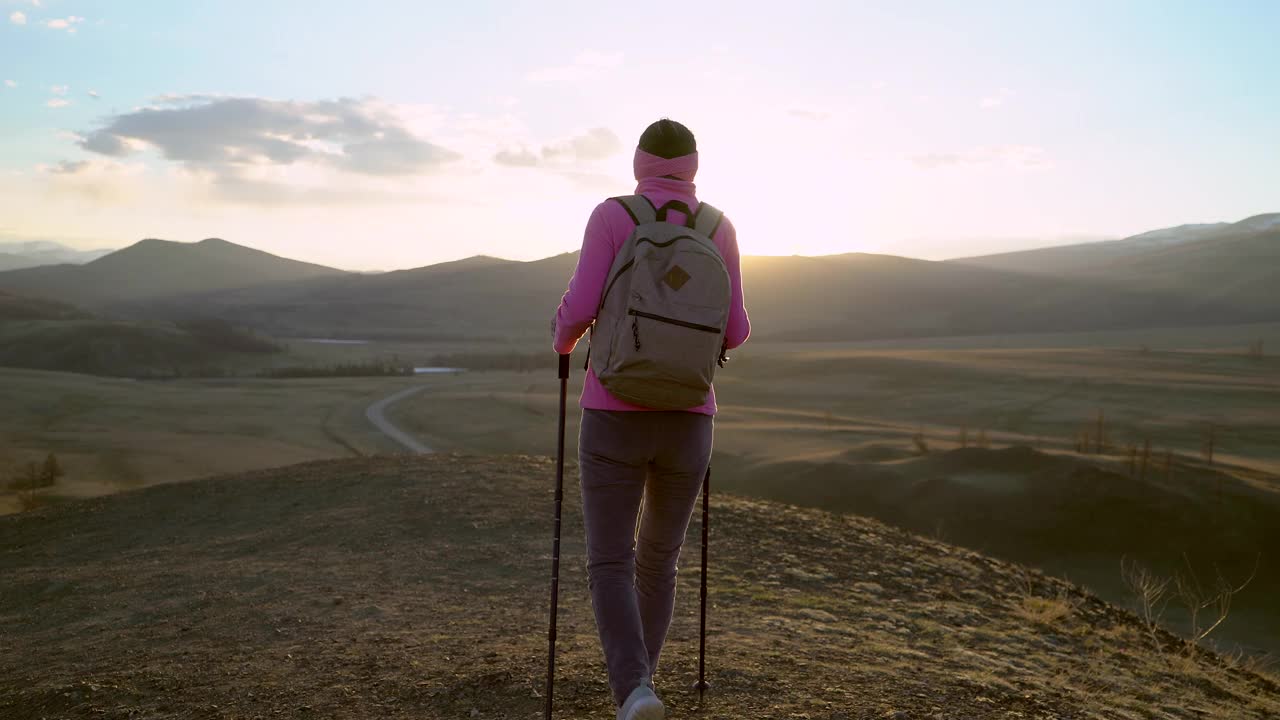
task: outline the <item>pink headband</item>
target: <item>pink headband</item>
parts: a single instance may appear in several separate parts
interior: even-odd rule
[[[650,177],[658,177],[666,175],[671,175],[686,181],[693,181],[698,167],[698,156],[697,152],[669,159],[660,157],[649,153],[637,147],[633,161],[634,175],[637,181]]]

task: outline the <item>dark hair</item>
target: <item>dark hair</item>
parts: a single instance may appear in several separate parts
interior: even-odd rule
[[[640,138],[639,147],[646,152],[667,159],[678,157],[696,152],[696,141],[692,132],[681,123],[666,118],[662,118],[648,126]]]

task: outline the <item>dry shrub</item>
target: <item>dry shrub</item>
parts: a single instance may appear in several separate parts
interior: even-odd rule
[[[1052,595],[1047,596],[1036,592],[1036,575],[1024,569],[1018,578],[1017,585],[1019,594],[1018,603],[1014,610],[1016,615],[1034,624],[1053,626],[1063,619],[1068,617],[1076,610],[1077,601],[1070,597],[1066,590],[1060,587],[1054,589]]]
[[[1076,607],[1064,594],[1058,597],[1052,598],[1033,596],[1023,597],[1015,611],[1018,616],[1033,623],[1053,626],[1062,619],[1070,616]]]

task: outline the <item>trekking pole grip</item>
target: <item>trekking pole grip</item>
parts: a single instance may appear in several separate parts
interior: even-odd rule
[[[559,372],[558,377],[562,380],[566,380],[569,378],[570,362],[570,354],[559,354]]]

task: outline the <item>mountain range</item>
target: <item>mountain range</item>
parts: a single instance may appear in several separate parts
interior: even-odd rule
[[[0,271],[64,263],[79,264],[88,262],[113,252],[109,249],[80,250],[50,241],[20,241],[16,242],[0,242]]]
[[[748,307],[758,336],[783,340],[838,340],[1238,323],[1280,319],[1280,213],[1229,223],[1189,225],[1143,233],[1129,238],[938,262],[863,253],[818,257],[747,257],[742,260]],[[212,315],[277,336],[304,335],[522,340],[545,336],[551,314],[576,265],[577,252],[524,263],[482,256],[452,262],[379,274],[361,274],[283,258],[217,238],[194,243],[146,240],[81,265],[64,264],[0,272],[0,289],[16,295],[54,299],[111,317],[162,319]]]

